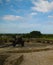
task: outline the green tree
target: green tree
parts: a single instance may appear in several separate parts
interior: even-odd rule
[[[31,33],[30,31],[30,35],[32,38],[36,38],[41,37],[41,32],[39,31],[32,31]]]

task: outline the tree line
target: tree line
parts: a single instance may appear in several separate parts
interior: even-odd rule
[[[53,38],[53,34],[43,34],[39,31],[32,31],[29,33],[22,33],[18,34],[20,33],[14,34],[0,34],[0,38],[3,37],[3,39],[6,35],[8,38],[11,38],[15,36],[22,36],[24,38]]]

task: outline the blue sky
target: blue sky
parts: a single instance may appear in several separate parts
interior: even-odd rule
[[[46,33],[51,34],[53,34],[53,0],[0,0],[0,33],[27,33],[33,31],[33,30],[38,31],[39,31],[45,34],[45,33],[48,34]]]

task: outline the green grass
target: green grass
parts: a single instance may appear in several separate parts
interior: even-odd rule
[[[49,37],[45,38],[47,37],[41,39],[49,40],[53,40],[53,38],[51,37]]]

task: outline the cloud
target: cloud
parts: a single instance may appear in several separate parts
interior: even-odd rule
[[[19,20],[23,18],[20,16],[10,15],[6,15],[2,17],[3,20],[12,21]]]
[[[31,30],[31,31],[36,28],[41,26],[40,25],[39,23],[34,23],[36,24],[32,23],[34,24],[30,23],[24,22],[26,23],[22,22],[24,23],[18,23],[20,24],[14,23],[9,22],[7,23],[1,23],[0,26],[0,33],[19,33],[17,32],[24,33],[25,32],[26,34],[26,32]]]
[[[31,16],[36,15],[38,14],[34,12],[33,12],[29,15],[33,15]]]
[[[10,0],[6,0],[6,2],[10,2]]]
[[[42,32],[45,33],[49,34],[53,34],[53,25],[47,25],[49,24],[45,25],[47,24],[43,25],[42,26]]]
[[[53,16],[51,15],[49,15],[48,18],[53,18]]]
[[[32,7],[32,10],[45,13],[50,11],[53,10],[53,1],[51,2],[50,2],[46,0],[38,0],[36,3],[35,1],[31,2],[35,5]]]
[[[3,4],[5,2],[2,0],[0,0],[0,4]],[[11,1],[9,0],[5,0],[6,3],[9,3]]]
[[[17,1],[24,1],[22,0],[14,0]]]
[[[22,23],[18,25],[20,29],[21,28],[27,28],[28,29],[29,28],[33,28],[41,25],[37,23],[33,24],[26,23]]]
[[[2,0],[0,0],[0,4],[4,3],[2,1]]]
[[[47,25],[51,26],[49,25],[53,26],[53,21],[49,21],[45,24]]]

